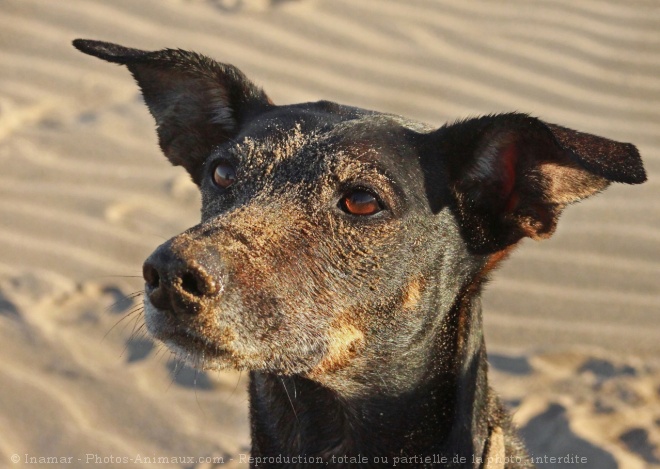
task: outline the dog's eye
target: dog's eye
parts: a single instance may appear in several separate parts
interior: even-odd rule
[[[233,166],[227,163],[223,162],[216,165],[213,174],[213,180],[216,186],[225,189],[235,183],[236,177],[236,172]]]
[[[364,190],[356,190],[346,194],[340,201],[340,208],[346,212],[353,215],[366,216],[373,215],[381,211],[383,208],[376,196],[371,193]]]

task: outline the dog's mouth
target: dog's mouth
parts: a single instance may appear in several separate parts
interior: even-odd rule
[[[232,367],[236,368],[236,364],[231,363],[233,355],[229,349],[220,345],[211,343],[204,338],[197,335],[189,331],[185,330],[175,334],[169,334],[167,338],[159,338],[169,349],[175,353],[176,357],[197,368],[204,370],[214,370]]]
[[[297,374],[317,378],[327,373],[331,373],[348,365],[364,344],[364,334],[349,323],[335,324],[325,332],[320,331],[312,337],[307,336],[307,340],[294,340],[302,335],[290,334],[277,335],[288,329],[284,327],[276,331],[257,333],[253,331],[240,334],[240,325],[233,325],[218,320],[217,316],[210,311],[202,311],[195,315],[185,316],[157,308],[146,298],[145,303],[145,322],[148,330],[153,337],[167,346],[178,358],[196,368],[206,370],[221,370],[230,369],[269,372],[287,376]]]
[[[227,328],[215,331],[212,338],[205,333],[197,329],[194,324],[176,320],[170,313],[157,309],[147,301],[145,305],[145,321],[147,329],[152,336],[163,343],[180,359],[197,368],[204,369],[221,369],[232,368],[243,369],[245,358],[234,349],[231,345],[234,339],[232,332]]]

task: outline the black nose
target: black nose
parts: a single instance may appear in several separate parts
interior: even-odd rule
[[[143,274],[146,284],[146,294],[152,305],[160,310],[170,311],[176,314],[196,314],[199,310],[202,301],[220,294],[222,285],[221,265],[217,255],[213,255],[203,248],[187,247],[183,249],[174,247],[171,241],[160,246],[145,262],[143,266]]]

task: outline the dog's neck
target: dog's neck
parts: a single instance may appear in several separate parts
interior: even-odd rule
[[[423,345],[398,356],[389,356],[390,361],[374,360],[368,368],[352,374],[352,379],[359,379],[366,392],[359,396],[343,394],[338,386],[330,387],[299,376],[287,377],[257,372],[251,373],[250,390],[253,456],[262,457],[282,455],[311,457],[319,456],[331,464],[340,462],[331,458],[340,456],[367,457],[372,464],[374,457],[395,457],[431,456],[440,467],[474,467],[473,456],[482,454],[489,431],[487,417],[491,403],[488,390],[486,355],[482,332],[481,307],[477,291],[470,295],[462,295],[442,319],[418,342]],[[399,390],[394,396],[385,390],[394,388]],[[343,463],[355,462],[358,467],[359,460],[347,460]]]

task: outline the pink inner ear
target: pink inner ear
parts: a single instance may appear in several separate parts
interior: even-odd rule
[[[505,207],[505,211],[510,212],[514,210],[518,203],[518,194],[513,191],[516,180],[516,165],[518,160],[519,148],[516,142],[508,143],[500,153],[501,174],[502,178],[501,192],[502,198],[507,200]]]

